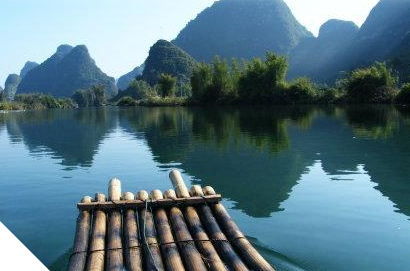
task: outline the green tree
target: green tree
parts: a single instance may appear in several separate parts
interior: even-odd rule
[[[284,93],[286,103],[295,104],[308,104],[316,102],[318,95],[318,91],[315,85],[308,78],[302,77],[304,78],[299,78],[290,83],[287,87]]]
[[[347,78],[343,80],[342,84],[346,91],[348,101],[355,103],[387,103],[392,101],[396,90],[397,78],[392,75],[392,71],[383,63],[376,62],[375,64],[367,68],[357,69],[351,72]]]
[[[128,96],[126,96],[122,97],[117,103],[117,106],[124,107],[129,107],[136,106],[137,104],[137,102],[132,97]]]
[[[398,94],[396,98],[396,102],[402,104],[410,104],[410,82],[405,84],[404,84]]]
[[[217,56],[216,56],[212,65],[212,82],[208,90],[206,99],[211,102],[216,102],[231,92],[232,85],[231,83],[229,69],[228,64],[224,61],[223,61]]]
[[[158,83],[161,94],[163,98],[170,96],[173,96],[175,93],[175,88],[177,80],[176,78],[168,74],[161,74],[159,77]]]
[[[208,90],[212,83],[212,68],[208,65],[204,63],[200,63],[198,67],[194,70],[191,79],[192,97],[194,101],[199,102],[203,101],[206,94]]]
[[[137,80],[137,79],[132,81],[128,87],[123,91],[121,91],[112,99],[114,102],[119,100],[124,97],[131,97],[135,100],[139,100],[147,98],[149,96],[153,96],[155,91],[154,90],[148,83],[142,80]]]
[[[73,94],[72,99],[77,103],[79,107],[95,107],[102,106],[106,104],[107,104],[107,96],[104,85],[100,85],[98,86],[92,86],[91,88],[84,90],[78,90]]]
[[[266,53],[266,58],[265,62],[260,59],[254,59],[250,62],[246,63],[244,72],[240,78],[238,84],[238,92],[239,96],[242,101],[254,103],[255,102],[276,102],[280,101],[284,83],[288,68],[288,64],[286,58],[282,56],[278,56],[273,53]]]

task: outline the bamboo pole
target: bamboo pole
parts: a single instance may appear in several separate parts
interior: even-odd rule
[[[173,232],[177,241],[186,269],[190,271],[208,271],[202,259],[201,255],[197,249],[190,233],[184,220],[184,217],[180,209],[176,207],[172,207],[169,212],[170,220]],[[171,198],[175,198],[176,196],[175,192],[169,189],[165,194],[165,196]]]
[[[69,262],[68,271],[83,271],[85,266],[87,256],[87,252],[89,240],[90,227],[91,223],[91,216],[90,212],[86,211],[81,211],[78,216],[76,226],[76,230],[73,249],[73,253],[70,258]],[[85,197],[80,201],[83,203],[90,203],[92,199],[89,197]]]
[[[212,214],[210,208],[206,205],[200,205],[196,208],[199,212],[202,224],[208,231],[209,236],[211,240],[214,240],[214,245],[217,250],[219,255],[222,259],[228,266],[230,270],[237,271],[248,271],[248,269],[237,254],[235,252],[229,243],[226,237],[221,230],[218,224]],[[190,196],[181,175],[179,171],[174,170],[170,174],[170,178],[173,184],[178,190],[176,188],[177,196],[180,197],[188,197]],[[185,190],[189,194],[185,196]]]
[[[106,271],[122,271],[123,269],[122,236],[122,230],[121,211],[114,210],[109,213],[108,218],[108,227],[107,252]],[[121,182],[115,178],[110,181],[109,186],[109,200],[114,202],[121,199]]]
[[[142,271],[142,258],[140,245],[138,237],[138,227],[136,219],[135,210],[131,208],[123,211],[123,217],[124,229],[123,227],[124,235],[124,247],[125,245],[124,254],[124,258],[126,269],[128,271]],[[134,200],[134,194],[129,192],[124,194],[122,199],[128,201]]]
[[[165,270],[162,262],[160,250],[158,244],[153,218],[151,211],[144,207],[140,210],[139,217],[140,227],[142,234],[143,247],[144,259],[144,270],[149,271],[163,271]],[[148,193],[145,191],[139,191],[137,195],[138,199],[144,201],[148,201],[149,197]]]
[[[170,172],[169,177],[171,179],[173,187],[174,187],[176,194],[178,198],[189,198],[190,196],[189,192],[184,182],[180,172],[178,170],[174,170]]]
[[[208,264],[209,270],[214,271],[226,271],[228,270],[223,262],[219,256],[211,241],[201,241],[197,243],[198,248],[205,257]],[[195,208],[191,206],[185,208],[184,216],[185,215],[187,223],[193,236],[197,240],[210,240],[209,236],[205,231],[202,225],[198,214]],[[192,196],[203,196],[202,190],[200,186],[196,185],[191,187],[190,194]]]
[[[215,217],[218,221],[230,240],[233,244],[236,249],[240,254],[242,258],[251,269],[257,271],[273,271],[275,270],[259,253],[252,245],[247,239],[236,224],[232,219],[224,207],[221,203],[216,203],[213,207]],[[212,187],[205,187],[203,191],[205,195],[215,195],[216,193]]]
[[[100,210],[95,210],[93,214],[93,222],[92,231],[89,250],[90,252],[87,260],[87,264],[86,271],[104,271],[105,251],[105,247],[106,225],[107,221],[105,212]],[[104,194],[97,193],[95,196],[95,202],[105,202],[106,198]]]
[[[214,245],[218,253],[222,260],[226,263],[230,270],[239,271],[247,271],[248,269],[241,259],[234,250],[230,244],[224,233],[223,233],[213,215],[211,210],[208,205],[200,205],[196,207],[203,226],[207,229],[208,234],[211,240],[213,240]],[[199,192],[199,189],[196,185],[192,190],[192,192],[201,195],[204,193]]]
[[[185,271],[185,269],[176,244],[174,240],[166,212],[163,208],[159,208],[154,211],[154,218],[156,229],[158,236],[158,240],[160,241],[162,254],[164,259],[164,263],[167,271]],[[151,199],[156,200],[163,199],[162,191],[158,190],[151,191]]]
[[[184,213],[187,224],[195,240],[201,240],[197,242],[197,246],[199,250],[204,257],[204,260],[207,264],[209,270],[214,271],[228,271],[225,265],[219,256],[217,252],[204,229],[202,225],[198,214],[195,208],[191,206],[187,206],[184,210]],[[197,185],[191,186],[190,195],[193,196],[198,196],[202,197],[203,195],[201,187]]]

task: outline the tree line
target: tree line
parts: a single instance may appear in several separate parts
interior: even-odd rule
[[[21,94],[16,96],[13,102],[8,101],[4,92],[0,92],[0,110],[23,109],[95,107],[111,104],[122,106],[149,105],[155,106],[168,105],[181,105],[188,104],[199,105],[222,104],[295,104],[372,103],[389,103],[410,104],[410,81],[399,87],[398,78],[386,64],[377,62],[370,66],[353,70],[340,79],[331,87],[313,83],[308,77],[298,78],[291,81],[287,81],[288,63],[286,57],[267,52],[265,59],[255,58],[249,61],[233,59],[229,62],[218,57],[211,63],[201,63],[193,69],[189,84],[180,84],[176,78],[168,74],[160,74],[156,85],[152,86],[139,78],[132,81],[129,87],[114,97],[109,97],[103,85],[93,86],[87,89],[76,91],[70,99],[57,99],[49,95],[39,94]]]
[[[188,94],[184,95],[186,104],[206,105],[213,104],[332,104],[336,103],[347,104],[367,103],[374,104],[400,103],[405,104],[410,103],[410,82],[399,87],[398,79],[394,72],[384,63],[377,62],[370,66],[353,70],[341,78],[332,86],[315,84],[308,78],[304,77],[287,81],[288,63],[286,57],[268,52],[264,60],[257,58],[247,61],[240,61],[236,59],[229,61],[216,57],[212,63],[201,63],[193,70],[189,85],[183,87],[190,90],[183,92]],[[178,90],[176,78],[166,74],[161,74],[157,85],[153,87],[140,80],[134,80],[128,89],[118,95],[126,98],[120,105],[126,101],[139,100],[143,101],[152,100],[162,101],[166,104],[173,98]]]

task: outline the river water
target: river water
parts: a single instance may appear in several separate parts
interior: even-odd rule
[[[77,110],[58,110],[6,113],[0,114],[0,220],[47,266],[53,270],[64,270],[73,239],[77,211],[75,205],[83,195],[92,195],[98,191],[107,193],[107,182],[115,176],[121,179],[124,191],[167,189],[172,186],[167,176],[170,170],[176,168],[182,171],[187,184],[212,185],[224,198],[223,202],[240,227],[267,259],[280,270],[330,270],[334,271],[371,270],[408,271],[410,264],[410,109],[405,107],[371,106],[349,107],[288,107],[201,108],[136,108],[128,109],[108,108]]]

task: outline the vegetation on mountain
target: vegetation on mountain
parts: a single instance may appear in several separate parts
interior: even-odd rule
[[[137,67],[130,72],[118,78],[117,83],[117,87],[119,90],[123,90],[127,89],[131,82],[137,78],[138,76],[142,75],[142,73],[144,69],[144,64],[142,65]]]
[[[73,101],[77,103],[79,107],[96,107],[106,105],[108,101],[107,98],[107,94],[104,85],[101,85],[97,86],[93,86],[90,88],[83,90],[78,90],[74,93],[72,97]]]
[[[87,47],[81,45],[74,47],[67,45],[63,45],[58,48],[56,53],[44,62],[27,73],[18,86],[18,93],[27,93],[40,92],[58,97],[71,97],[76,90],[81,89],[86,89],[96,85],[104,85],[107,92],[110,96],[117,94],[117,90],[114,79],[106,75],[96,66],[95,62],[90,56]]]
[[[180,47],[191,55],[198,61],[211,62],[216,54],[226,59],[236,58],[250,59],[256,57],[263,57],[266,51],[272,51],[278,54],[287,55],[302,39],[314,36],[296,20],[289,8],[283,0],[222,0],[216,2],[210,7],[204,10],[181,31],[173,43]]]
[[[197,65],[196,61],[189,55],[181,49],[168,41],[163,40],[159,40],[150,49],[148,58],[146,60],[144,70],[140,79],[144,80],[152,86],[157,84],[161,74],[168,74],[177,78],[177,86],[180,86],[189,82],[192,71]]]

